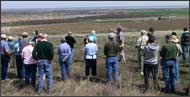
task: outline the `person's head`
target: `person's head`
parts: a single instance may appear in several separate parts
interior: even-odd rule
[[[18,37],[18,40],[22,40],[23,38],[21,33]]]
[[[23,32],[22,34],[23,38],[27,38],[28,37],[28,33],[27,32]]]
[[[91,43],[94,41],[94,38],[91,36],[88,37],[88,42]]]
[[[183,30],[185,31],[188,31],[188,28],[186,27],[185,26]]]
[[[156,39],[156,37],[152,35],[151,35],[148,40],[148,43],[154,43]]]
[[[154,33],[154,31],[155,31],[153,27],[150,27],[149,30],[149,32]]]
[[[48,39],[48,34],[44,34],[43,37],[43,39]]]
[[[13,37],[11,36],[9,36],[8,39],[8,41],[13,41]]]
[[[1,40],[6,40],[7,37],[6,34],[1,34]]]
[[[108,36],[109,41],[110,40],[113,40],[114,38],[114,33],[110,32]]]
[[[93,30],[92,29],[91,34],[95,35],[97,33],[95,32],[97,31]]]
[[[116,30],[117,32],[121,32],[122,30],[122,26],[121,28],[120,26],[116,28]]]
[[[175,35],[171,35],[170,40],[170,41],[174,43],[178,43],[179,41],[179,40]]]
[[[43,38],[43,33],[39,33],[38,37],[41,38]]]
[[[60,39],[61,43],[65,43],[66,41],[65,37],[63,37]]]
[[[172,32],[171,36],[172,35],[178,36],[177,35],[177,33],[176,32]]]
[[[166,43],[169,43],[170,41],[170,35],[166,35],[165,38]]]
[[[68,33],[68,36],[72,36],[72,32],[70,30]]]
[[[141,35],[146,35],[146,31],[145,30],[141,30]]]
[[[32,45],[33,47],[34,41],[33,43],[32,39],[29,39],[28,41],[28,45]]]
[[[38,35],[39,34],[38,30],[35,30],[35,34]]]

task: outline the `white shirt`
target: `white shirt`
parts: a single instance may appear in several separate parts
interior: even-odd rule
[[[88,43],[88,45],[87,43],[83,49],[84,55],[85,55],[85,59],[96,59],[97,57],[96,58],[96,53],[98,50],[97,45],[94,43]]]
[[[23,59],[24,59],[24,64],[36,64],[37,62],[37,61],[33,59],[32,54],[32,53],[34,47],[30,45],[26,45],[28,46],[24,47],[21,54]]]

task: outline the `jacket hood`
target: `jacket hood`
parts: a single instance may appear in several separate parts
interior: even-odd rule
[[[148,46],[147,46],[149,49],[154,51],[159,49],[159,45],[155,44],[148,44]]]

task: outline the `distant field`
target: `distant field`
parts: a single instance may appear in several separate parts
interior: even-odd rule
[[[166,15],[179,16],[189,16],[189,9],[181,9],[175,10],[177,9],[173,10],[171,10],[167,9],[169,10],[164,10],[152,11],[148,11],[142,12],[143,14],[150,15]]]

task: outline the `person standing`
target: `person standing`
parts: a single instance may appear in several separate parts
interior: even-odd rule
[[[7,74],[8,68],[8,64],[10,60],[10,51],[6,38],[8,37],[4,34],[1,34],[1,67],[2,65],[1,70],[1,80],[7,80]]]
[[[166,44],[162,46],[162,48],[160,52],[160,55],[162,59],[163,63],[163,72],[165,84],[165,92],[167,93],[171,93],[169,92],[175,93],[176,89],[176,78],[175,80],[176,72],[176,67],[175,69],[176,62],[175,64],[176,58],[177,52],[178,52],[176,44],[172,43],[172,41],[176,41],[172,39],[174,38],[170,38],[170,39],[169,43]]]
[[[182,53],[182,49],[180,44],[179,43],[179,39],[178,39],[176,34],[173,34],[171,37],[173,41],[172,42],[176,44],[177,49],[176,62],[175,69],[176,67],[176,76],[175,77],[177,82],[179,75],[179,57]]]
[[[186,27],[184,27],[184,32],[182,33],[181,40],[182,52],[183,50],[182,56],[184,64],[188,64],[188,61],[187,61],[189,49],[190,43],[189,44],[190,37],[190,33],[188,32],[188,28]]]
[[[33,59],[32,54],[33,49],[34,47],[33,48],[34,43],[31,38],[28,42],[28,45],[24,47],[21,54],[22,55],[22,59],[25,61],[23,61],[25,69],[25,84],[28,85],[32,85],[34,89],[35,87],[36,76],[37,66],[37,61]]]
[[[38,30],[35,30],[34,33],[35,34],[32,40],[34,43],[35,46],[37,44],[37,40],[39,36],[39,34]]]
[[[74,44],[76,44],[76,41],[72,35],[72,32],[69,31],[68,34],[69,35],[65,37],[67,43],[67,45],[68,43],[71,48],[71,53],[69,57],[71,58],[69,58],[70,60],[70,64],[72,64],[72,58],[73,54]]]
[[[23,38],[22,35],[19,35],[18,39],[15,44],[15,48],[14,46],[15,50],[16,63],[17,71],[17,76],[18,78],[22,78],[22,66],[23,62],[20,49],[19,48],[20,42],[22,39]]]
[[[96,64],[97,66],[96,57],[97,59],[96,53],[98,50],[97,46],[94,42],[94,38],[89,36],[88,39],[88,45],[87,43],[83,49],[83,54],[84,52],[86,66],[85,67],[85,73],[88,80],[89,78],[90,72],[90,68],[91,70],[92,76],[95,77],[97,73],[97,68]]]
[[[154,36],[154,33],[155,31],[153,27],[151,27],[150,26],[149,31],[147,35],[148,37],[153,36]]]
[[[54,52],[53,44],[48,41],[46,40],[48,39],[43,39],[42,41],[36,44],[32,53],[33,58],[38,61],[38,94],[40,95],[42,93],[43,87],[43,79],[44,73],[46,74],[47,78],[47,92],[49,95],[52,87],[53,82],[52,84],[53,80],[52,73],[52,66],[51,61],[53,60]]]
[[[142,51],[147,44],[148,38],[147,34],[145,30],[141,30],[141,35],[138,39],[136,44],[136,48],[138,48],[138,58],[139,66],[141,74],[141,75],[145,75],[143,73],[143,58],[144,60],[142,53]]]
[[[114,39],[114,33],[109,33],[108,39],[110,40],[107,42],[106,43],[104,46],[104,54],[106,57],[106,61],[105,59],[106,63],[106,68],[107,78],[108,84],[111,84],[112,82],[112,73],[113,71],[113,76],[115,81],[119,80],[118,79],[118,59],[119,49],[119,45]]]
[[[9,36],[8,39],[8,43],[10,50],[10,55],[11,53],[10,60],[10,68],[15,68],[15,54],[14,49],[15,43],[12,36]]]
[[[24,47],[27,46],[28,42],[28,33],[27,32],[23,32],[22,35],[23,39],[22,37],[22,40],[20,40],[19,47],[20,53],[21,53]],[[22,59],[22,64],[21,69],[22,67],[21,71],[22,75],[21,73],[22,79],[23,80],[25,80],[25,69],[24,64]]]
[[[93,37],[93,41],[96,45],[97,43],[96,31],[94,30],[92,30],[90,35],[87,36],[89,37]]]
[[[145,88],[145,93],[148,89],[149,91],[150,86],[149,81],[150,73],[152,74],[153,78],[153,84],[155,91],[157,88],[157,81],[158,65],[158,60],[159,52],[158,54],[159,49],[159,45],[155,43],[156,38],[154,37],[156,36],[151,35],[153,36],[149,36],[148,44],[145,46],[142,52],[143,52],[144,60],[143,59],[144,63],[143,61],[144,65],[144,72]]]
[[[119,59],[119,61],[123,60],[123,62],[125,62],[125,58],[124,47],[124,34],[122,30],[122,26],[121,28],[120,26],[116,28],[116,40],[120,46],[119,53],[118,61]]]
[[[71,48],[67,42],[66,42],[65,38],[61,38],[61,43],[58,47],[58,51],[57,52],[59,57],[59,61],[61,68],[62,81],[63,80],[65,80],[65,72],[68,78],[70,78],[70,60]]]

